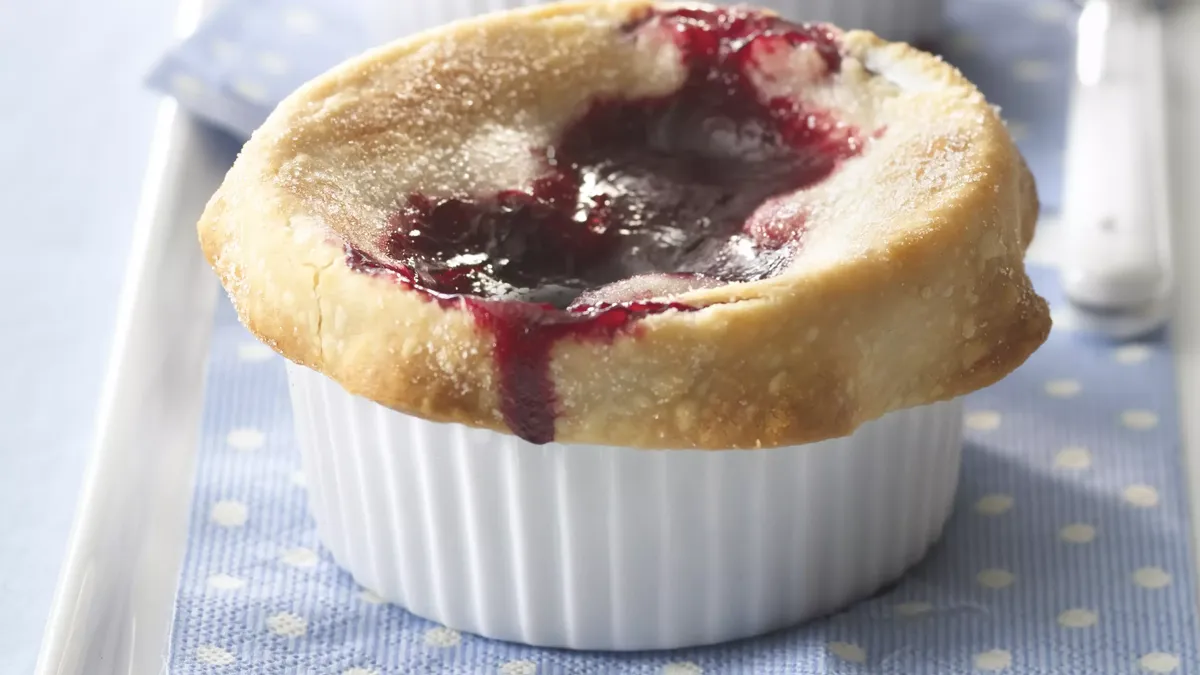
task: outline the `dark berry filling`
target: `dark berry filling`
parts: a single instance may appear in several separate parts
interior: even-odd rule
[[[546,171],[529,189],[437,199],[414,193],[403,197],[376,255],[350,248],[350,264],[367,271],[388,272],[446,304],[462,304],[495,338],[502,410],[513,433],[538,444],[553,440],[557,405],[548,368],[552,344],[564,337],[608,340],[647,314],[691,309],[679,304],[649,301],[697,288],[772,277],[788,265],[803,239],[804,215],[785,208],[775,215],[764,204],[771,198],[808,187],[828,177],[843,160],[861,152],[861,136],[825,111],[808,109],[793,97],[763,97],[752,76],[770,77],[762,62],[807,49],[820,78],[837,72],[842,64],[834,31],[826,26],[794,24],[746,9],[680,9],[650,13],[623,27],[634,40],[643,31],[662,31],[679,48],[687,74],[682,86],[667,96],[629,100],[596,100],[552,147],[533,149]]]

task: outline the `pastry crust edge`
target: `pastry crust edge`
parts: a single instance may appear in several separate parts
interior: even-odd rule
[[[956,194],[901,217],[920,220],[907,235],[833,267],[793,272],[759,282],[726,285],[681,299],[704,307],[696,312],[669,312],[645,317],[610,342],[564,339],[552,348],[551,372],[559,403],[555,442],[663,449],[765,448],[807,443],[850,434],[863,423],[894,410],[950,399],[992,384],[1011,372],[1046,340],[1050,328],[1049,307],[1033,290],[1022,261],[1037,219],[1038,205],[1033,179],[998,116],[960,72],[927,53],[856,30],[843,36],[848,51],[884,50],[943,85],[935,94],[948,115],[978,115],[966,157],[978,179],[950,189]],[[285,357],[329,376],[350,392],[396,410],[428,419],[509,432],[501,413],[493,356],[494,338],[463,309],[445,307],[383,275],[366,274],[348,267],[343,242],[312,226],[298,201],[275,180],[279,165],[261,150],[287,135],[290,118],[311,113],[322,97],[367,72],[375,60],[392,58],[471,23],[463,21],[368,53],[312,81],[283,102],[247,145],[197,224],[202,248],[250,331]],[[565,3],[472,20],[505,22],[529,13],[549,17],[581,12],[632,12],[649,2]]]

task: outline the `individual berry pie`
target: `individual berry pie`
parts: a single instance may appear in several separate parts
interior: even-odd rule
[[[566,647],[639,648],[682,646],[753,634],[830,609],[893,578],[935,538],[953,493],[959,446],[959,397],[1008,375],[1046,339],[1050,324],[1046,303],[1032,290],[1022,262],[1039,210],[1032,178],[996,112],[957,70],[914,48],[822,24],[791,23],[763,10],[624,1],[561,4],[470,19],[374,50],[312,81],[288,98],[249,142],[199,222],[202,245],[248,328],[287,358],[306,468],[313,477],[313,509],[326,544],[359,581],[422,615],[490,636]],[[722,586],[735,571],[764,583],[751,599]],[[824,555],[872,558],[868,569],[842,574]],[[561,586],[547,602],[525,583],[548,574]],[[655,557],[636,550],[674,536],[680,539]],[[823,513],[843,534],[821,537]],[[705,589],[732,596],[704,605]],[[458,580],[459,591],[438,591],[446,577]],[[634,614],[658,616],[640,628]]]

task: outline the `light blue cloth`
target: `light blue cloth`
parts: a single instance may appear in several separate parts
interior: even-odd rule
[[[304,503],[282,363],[238,325],[230,308],[223,306],[214,336],[194,506],[169,659],[175,675],[250,673],[270,675],[397,675],[403,673],[493,673],[523,675],[734,673],[952,675],[991,671],[1022,675],[1115,675],[1154,672],[1200,673],[1194,586],[1169,347],[1163,337],[1121,349],[1061,327],[1028,363],[1003,382],[968,398],[968,439],[956,512],[931,556],[892,588],[835,616],[754,640],[680,652],[616,655],[527,648],[451,632],[364,594],[320,546]],[[946,50],[1016,121],[1045,197],[1056,196],[1070,39],[1069,13],[1048,3],[953,0]],[[242,53],[257,53],[260,38],[279,39],[276,25],[235,21],[240,12],[284,11],[273,1],[239,0],[165,64],[197,70],[157,70],[156,81],[172,82],[171,72],[200,76],[213,94],[232,94],[233,64],[217,73],[199,49],[224,34],[220,26],[258,26],[237,34]],[[1061,301],[1052,272],[1035,269],[1035,283],[1055,304]],[[238,115],[214,116],[226,126],[236,117],[252,127],[247,105]],[[271,46],[290,59],[298,44]],[[224,108],[215,97],[200,111]],[[281,93],[302,77],[292,80],[268,91]]]
[[[341,61],[362,51],[367,45],[366,33],[357,17],[336,0],[234,0],[223,4],[186,41],[166,54],[149,74],[150,87],[173,96],[189,111],[240,138],[248,138],[280,100],[303,83]]]

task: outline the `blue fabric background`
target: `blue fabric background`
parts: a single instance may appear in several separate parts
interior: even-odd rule
[[[223,673],[370,675],[425,673],[571,674],[856,673],[911,675],[987,672],[1078,675],[1200,671],[1188,520],[1176,420],[1171,355],[1164,337],[1120,348],[1062,326],[1029,362],[1005,381],[968,398],[968,437],[957,511],[930,557],[893,588],[838,615],[756,640],[680,652],[615,655],[534,649],[462,635],[381,603],[338,569],[316,539],[298,472],[282,362],[241,328],[228,305],[221,308],[214,337],[190,539],[179,591],[169,664],[176,675]],[[194,111],[244,136],[286,91],[360,46],[357,29],[327,3],[244,0],[233,3],[157,67],[151,83],[175,94]],[[1057,202],[1073,18],[1069,4],[1058,0],[952,0],[944,52],[1003,107],[1052,211]],[[1052,270],[1034,271],[1036,285],[1055,304],[1061,302]]]

